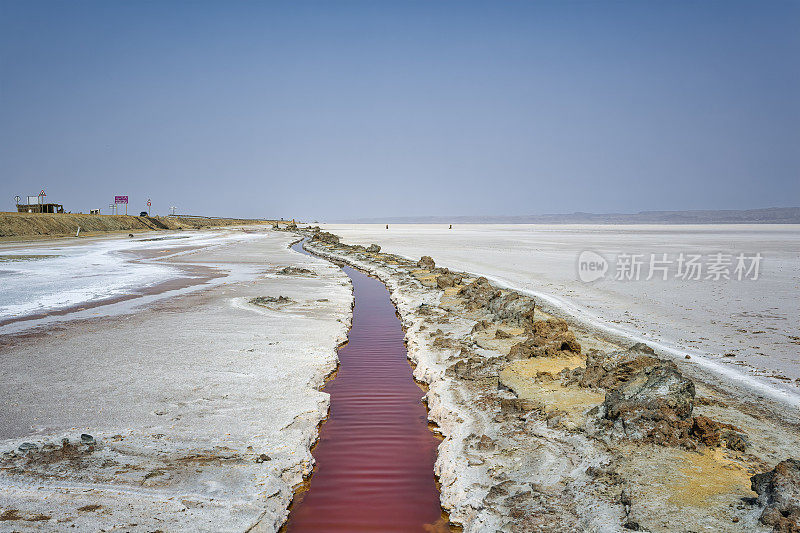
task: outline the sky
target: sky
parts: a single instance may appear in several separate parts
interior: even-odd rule
[[[14,197],[47,192],[47,199],[75,212],[107,207],[115,195],[129,195],[131,212],[142,210],[150,197],[153,213],[166,214],[172,205],[185,214],[325,220],[367,217],[437,215],[515,215],[584,212],[636,212],[644,210],[737,209],[800,205],[800,1],[507,1],[487,2],[321,1],[317,2],[87,1],[53,2],[0,0],[0,210],[14,210]]]

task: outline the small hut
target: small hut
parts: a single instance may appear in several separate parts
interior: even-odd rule
[[[63,205],[52,203],[36,203],[32,204],[18,204],[17,207],[18,212],[23,213],[63,213]]]

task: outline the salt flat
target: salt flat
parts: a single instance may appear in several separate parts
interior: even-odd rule
[[[0,530],[61,530],[75,525],[79,530],[172,531],[275,531],[284,518],[295,487],[314,466],[309,450],[328,405],[328,396],[317,389],[336,364],[336,347],[346,339],[352,300],[350,282],[338,267],[287,249],[294,236],[279,231],[251,234],[224,230],[184,253],[172,254],[166,241],[159,243],[165,257],[157,261],[165,271],[178,270],[188,264],[204,266],[229,274],[191,292],[172,291],[147,304],[105,317],[105,306],[92,309],[100,316],[78,314],[42,328],[2,336],[0,380],[0,506],[5,512]],[[262,307],[249,302],[257,296],[291,298],[290,302]],[[309,270],[280,273],[286,265]]]
[[[800,384],[800,327],[796,318],[800,313],[800,225],[704,225],[692,226],[658,225],[456,225],[451,229],[446,225],[391,224],[387,230],[384,225],[328,224],[323,228],[341,236],[344,243],[368,245],[375,242],[388,252],[416,258],[430,254],[440,266],[476,273],[539,297],[539,302],[546,307],[557,308],[594,327],[660,346],[678,358],[687,353],[712,363],[715,369],[736,379],[763,384],[796,398]],[[652,254],[674,261],[668,266],[668,280],[661,280],[661,272],[648,281],[645,264],[639,280],[614,280],[620,254],[640,254],[647,264]],[[605,278],[588,283],[580,281],[577,268],[579,254],[588,250],[602,255],[610,265]],[[700,280],[677,278],[677,257],[700,253],[705,268]],[[748,257],[761,253],[758,279],[735,279],[735,257],[741,253]],[[728,279],[706,279],[710,262],[717,253],[732,255]]]
[[[0,277],[3,283],[0,293],[0,321],[21,317],[36,313],[47,313],[78,305],[89,304],[123,295],[186,276],[186,273],[164,261],[131,260],[137,256],[158,253],[182,254],[186,250],[214,247],[260,238],[259,234],[225,230],[219,231],[156,233],[139,234],[136,238],[104,237],[84,239],[63,239],[51,241],[0,244]]]
[[[692,530],[714,532],[769,531],[776,522],[793,520],[780,511],[776,516],[757,475],[790,457],[795,457],[800,446],[796,403],[771,400],[760,394],[768,384],[746,386],[705,371],[695,358],[667,361],[646,345],[616,338],[549,315],[539,308],[532,314],[535,299],[477,277],[435,266],[430,258],[408,259],[370,247],[343,243],[337,236],[312,229],[309,247],[322,255],[360,267],[386,282],[404,325],[409,358],[414,362],[414,377],[427,384],[428,417],[444,436],[435,466],[441,489],[441,501],[451,520],[467,532],[500,531],[673,531],[677,524],[691,524]],[[702,429],[705,425],[720,429],[711,436]],[[625,404],[620,411],[614,410],[615,401]],[[723,442],[723,427],[730,431]]]

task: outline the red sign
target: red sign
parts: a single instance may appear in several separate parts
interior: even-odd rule
[[[151,206],[151,202],[148,198],[147,205],[149,207]]]
[[[40,196],[46,196],[44,189],[43,191],[42,189],[39,195]]]
[[[128,196],[115,196],[115,204],[127,204],[128,202]]]

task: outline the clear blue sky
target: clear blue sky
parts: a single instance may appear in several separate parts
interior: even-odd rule
[[[13,210],[13,196],[47,191],[48,198],[75,212],[108,205],[114,194],[128,194],[136,212],[152,197],[154,212],[165,213],[171,204],[188,213],[321,219],[377,216],[522,214],[790,206],[800,205],[800,1],[462,2],[112,2],[49,2],[1,0],[0,19],[0,210]]]

